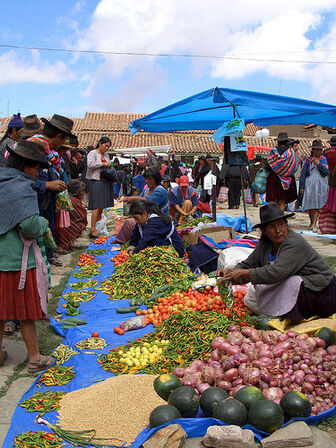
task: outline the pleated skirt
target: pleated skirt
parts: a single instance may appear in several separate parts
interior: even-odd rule
[[[25,288],[19,291],[18,289],[21,271],[0,271],[0,320],[35,320],[42,319],[44,315],[41,309],[36,278],[36,270],[35,268],[27,270]]]
[[[108,207],[113,207],[114,203],[113,183],[108,182],[103,180],[91,180],[90,185],[90,189],[88,207],[89,210],[100,209],[104,209]]]

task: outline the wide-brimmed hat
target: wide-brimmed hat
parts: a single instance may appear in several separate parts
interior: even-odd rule
[[[23,128],[21,128],[18,132],[21,137],[30,137],[36,134],[41,133],[42,129],[42,124],[40,120],[38,118],[36,114],[32,115],[30,115],[25,117],[23,123],[24,123]]]
[[[257,224],[252,227],[252,229],[255,229],[260,227],[266,224],[279,219],[283,219],[288,218],[295,215],[296,214],[292,212],[285,214],[277,204],[266,204],[268,205],[261,206],[259,211],[260,215],[260,223]]]
[[[39,144],[30,141],[24,140],[20,140],[13,149],[7,146],[10,152],[12,152],[26,159],[36,161],[36,163],[40,163],[41,167],[48,167],[49,163],[47,158],[45,152]]]
[[[323,144],[321,140],[319,139],[315,139],[314,141],[313,139],[311,150],[316,149],[323,150]]]
[[[67,186],[68,191],[72,196],[76,196],[83,191],[84,191],[85,187],[85,186],[84,182],[83,182],[78,179],[72,179]]]
[[[162,178],[162,182],[170,182],[170,176],[166,175],[163,175]]]
[[[74,133],[73,135],[72,133],[73,121],[67,117],[56,114],[55,113],[49,121],[45,118],[41,118],[41,119],[44,124],[48,124],[60,130],[61,132],[70,137],[75,137]]]
[[[329,141],[329,142],[331,145],[336,146],[336,135],[333,135]]]
[[[71,149],[77,149],[79,144],[77,136],[73,135],[72,137],[67,137],[65,140],[65,141],[62,146]]]
[[[178,181],[179,186],[181,187],[185,186],[189,186],[189,180],[187,176],[184,175],[180,177]]]
[[[289,140],[288,135],[288,133],[286,132],[279,132],[279,133],[276,139],[279,142],[287,142]]]
[[[296,144],[300,144],[300,141],[298,140],[289,138],[288,140],[288,144],[291,145],[292,145],[296,143]]]

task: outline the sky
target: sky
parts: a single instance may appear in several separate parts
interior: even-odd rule
[[[284,95],[336,104],[336,0],[234,0],[140,0],[28,0],[0,0],[1,12],[0,43],[0,118],[20,111],[23,116],[35,113],[39,116],[49,116],[55,113],[75,117],[83,117],[86,111],[149,113],[181,99],[216,86]],[[169,57],[129,55],[113,55],[9,48],[5,46],[45,48],[68,50],[90,50],[123,53],[167,54]],[[207,58],[191,57],[196,55],[208,56]]]

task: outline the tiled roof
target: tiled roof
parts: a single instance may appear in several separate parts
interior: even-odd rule
[[[86,112],[85,118],[71,118],[74,122],[73,132],[78,136],[80,148],[85,148],[90,145],[96,145],[99,139],[103,136],[108,136],[111,140],[113,149],[153,146],[171,145],[173,153],[184,155],[188,154],[195,155],[209,153],[218,155],[222,155],[222,148],[211,139],[212,130],[174,132],[158,134],[141,131],[134,135],[129,132],[129,124],[134,120],[144,117],[146,114],[138,113],[110,113]],[[252,123],[248,123],[243,132],[245,136],[248,146],[258,146],[262,143],[255,136],[256,131],[262,127],[256,126]],[[299,151],[303,156],[309,153],[312,139],[306,138],[297,138],[300,142]],[[0,132],[5,133],[9,122],[12,117],[6,117],[0,120]],[[263,146],[273,147],[276,143],[275,137],[271,136],[263,140]],[[326,148],[328,145],[324,139],[323,143]]]

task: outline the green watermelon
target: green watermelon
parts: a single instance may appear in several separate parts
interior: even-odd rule
[[[155,379],[153,385],[154,389],[159,396],[166,401],[168,401],[169,395],[170,395],[172,391],[176,389],[182,385],[180,379],[176,376],[172,374],[162,374],[156,378]]]
[[[190,418],[195,417],[198,411],[199,406],[199,402],[198,395],[192,386],[181,386],[174,390],[170,395],[168,400],[168,404],[177,408],[183,418]]]
[[[273,401],[269,400],[262,400],[256,402],[250,409],[248,415],[248,422],[254,427],[259,430],[267,433],[271,433],[279,429],[282,425],[284,421],[284,417],[282,408],[277,404]]]
[[[234,398],[228,398],[221,401],[214,407],[213,413],[213,417],[218,419],[230,425],[234,425],[243,426],[247,423],[247,410],[243,404],[239,401]]]
[[[212,417],[213,413],[213,409],[218,403],[218,402],[228,398],[228,393],[216,386],[214,386],[207,389],[202,393],[200,401],[200,406],[206,417]]]
[[[167,423],[176,419],[181,418],[181,415],[179,411],[175,407],[168,405],[161,405],[157,407],[151,412],[149,419],[149,424],[151,428],[157,427],[163,425],[161,424]]]
[[[252,405],[261,400],[265,400],[265,396],[261,390],[254,386],[248,386],[241,388],[234,396],[234,398],[240,401],[246,408],[248,410],[250,409]]]
[[[300,392],[294,391],[289,391],[281,397],[280,405],[283,411],[286,422],[292,418],[299,417],[309,417],[311,414],[311,406],[310,402],[306,396]]]

